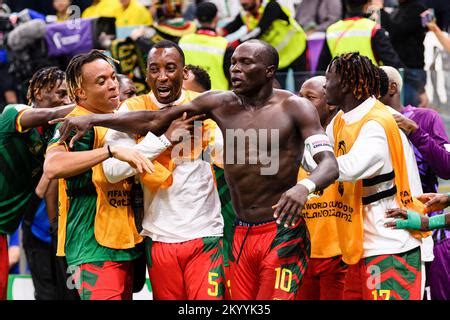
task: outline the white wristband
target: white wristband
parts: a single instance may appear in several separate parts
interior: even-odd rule
[[[300,184],[304,186],[308,189],[309,193],[311,193],[315,192],[316,186],[314,182],[309,179],[306,178],[301,180],[296,184]]]
[[[167,139],[167,138],[164,134],[158,137],[158,139],[163,143],[166,148],[168,148],[172,146],[171,142]]]

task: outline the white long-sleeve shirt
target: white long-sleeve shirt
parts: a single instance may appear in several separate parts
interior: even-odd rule
[[[223,236],[223,222],[220,201],[214,182],[213,174],[210,164],[200,159],[196,159],[192,161],[183,161],[176,166],[173,172],[173,183],[168,189],[158,189],[154,194],[143,185],[144,195],[144,218],[142,224],[143,230],[141,235],[151,237],[153,241],[157,241],[169,243],[176,243],[209,236]],[[143,140],[137,143],[134,137],[127,134],[110,129],[107,133],[105,139],[105,144],[131,147],[138,150],[151,160],[157,158],[166,148],[164,143],[150,131]],[[103,162],[103,168],[105,175],[110,182],[119,181],[137,174],[136,170],[127,163],[114,158],[110,158]],[[121,108],[120,112],[126,112],[128,109],[125,103]]]
[[[339,181],[354,181],[372,178],[383,174],[387,174],[393,171],[393,166],[390,155],[387,138],[383,128],[377,121],[368,121],[362,128],[355,142],[347,154],[337,157],[339,168]],[[420,240],[414,239],[408,231],[390,229],[383,225],[392,219],[385,218],[385,209],[400,208],[394,195],[363,206],[364,214],[364,257],[385,254],[392,254],[406,252],[422,244]],[[413,149],[404,133],[400,131],[405,157],[412,197],[422,194],[420,178]],[[344,114],[342,118],[348,125],[360,121],[369,111],[377,100],[370,98],[354,109]],[[363,187],[363,196],[369,196],[382,191],[390,189],[394,186],[394,180],[393,179],[368,187]],[[334,122],[333,118],[326,130],[332,144],[334,144],[333,128]],[[397,113],[394,109],[390,108],[391,113]]]

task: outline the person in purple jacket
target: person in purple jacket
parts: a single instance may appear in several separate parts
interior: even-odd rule
[[[417,108],[410,105],[404,107],[401,103],[400,97],[402,86],[402,79],[399,73],[395,68],[384,66],[382,68],[388,76],[389,80],[389,88],[387,94],[381,98],[382,102],[398,111],[403,115],[394,115],[399,127],[404,130],[413,145],[421,179],[423,191],[425,193],[436,193],[438,188],[438,177],[445,179],[450,179],[450,144],[446,132],[444,122],[438,113],[434,110],[430,108]],[[447,273],[450,268],[450,257],[448,253],[450,249],[450,229],[441,228],[433,231],[434,249],[434,254],[435,258],[427,267],[427,280],[430,287],[431,299],[446,300],[450,300],[450,278]],[[430,213],[429,216],[433,216],[443,214],[442,210]]]

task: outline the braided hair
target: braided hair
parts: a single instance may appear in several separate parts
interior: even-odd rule
[[[57,67],[49,67],[40,69],[36,72],[35,72],[33,76],[29,82],[29,85],[26,97],[29,105],[32,105],[36,99],[37,94],[43,90],[50,91],[54,89],[58,84],[65,80],[65,73]]]
[[[376,67],[368,57],[360,55],[357,51],[349,53],[343,54],[332,59],[330,66],[334,65],[336,69],[336,73],[340,76],[342,86],[347,85],[350,89],[351,87],[354,97],[358,100],[366,99],[373,95],[378,99],[380,96],[380,75],[378,67]]]
[[[79,54],[73,57],[69,63],[66,69],[67,84],[69,97],[74,101],[78,102],[78,99],[75,94],[75,90],[78,88],[81,88],[82,82],[82,67],[86,64],[94,61],[100,59],[107,61],[109,64],[111,60],[112,61],[116,62],[115,60],[107,56],[100,50],[95,49],[87,53]]]

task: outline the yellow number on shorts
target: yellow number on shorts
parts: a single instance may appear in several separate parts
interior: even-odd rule
[[[212,288],[208,288],[208,295],[210,296],[217,297],[218,293],[218,286],[219,286],[218,282],[213,279],[217,278],[219,275],[220,274],[213,272],[209,272],[208,275],[208,282],[213,286],[213,290],[210,289]]]
[[[275,268],[276,273],[275,288],[276,289],[280,289],[287,292],[290,292],[291,287],[292,275],[292,271],[288,269],[283,268]],[[286,282],[286,276],[287,278],[287,285]]]
[[[389,300],[390,298],[391,293],[390,291],[392,290],[373,290],[372,293],[374,300],[378,300],[378,297],[383,298],[380,300]]]

